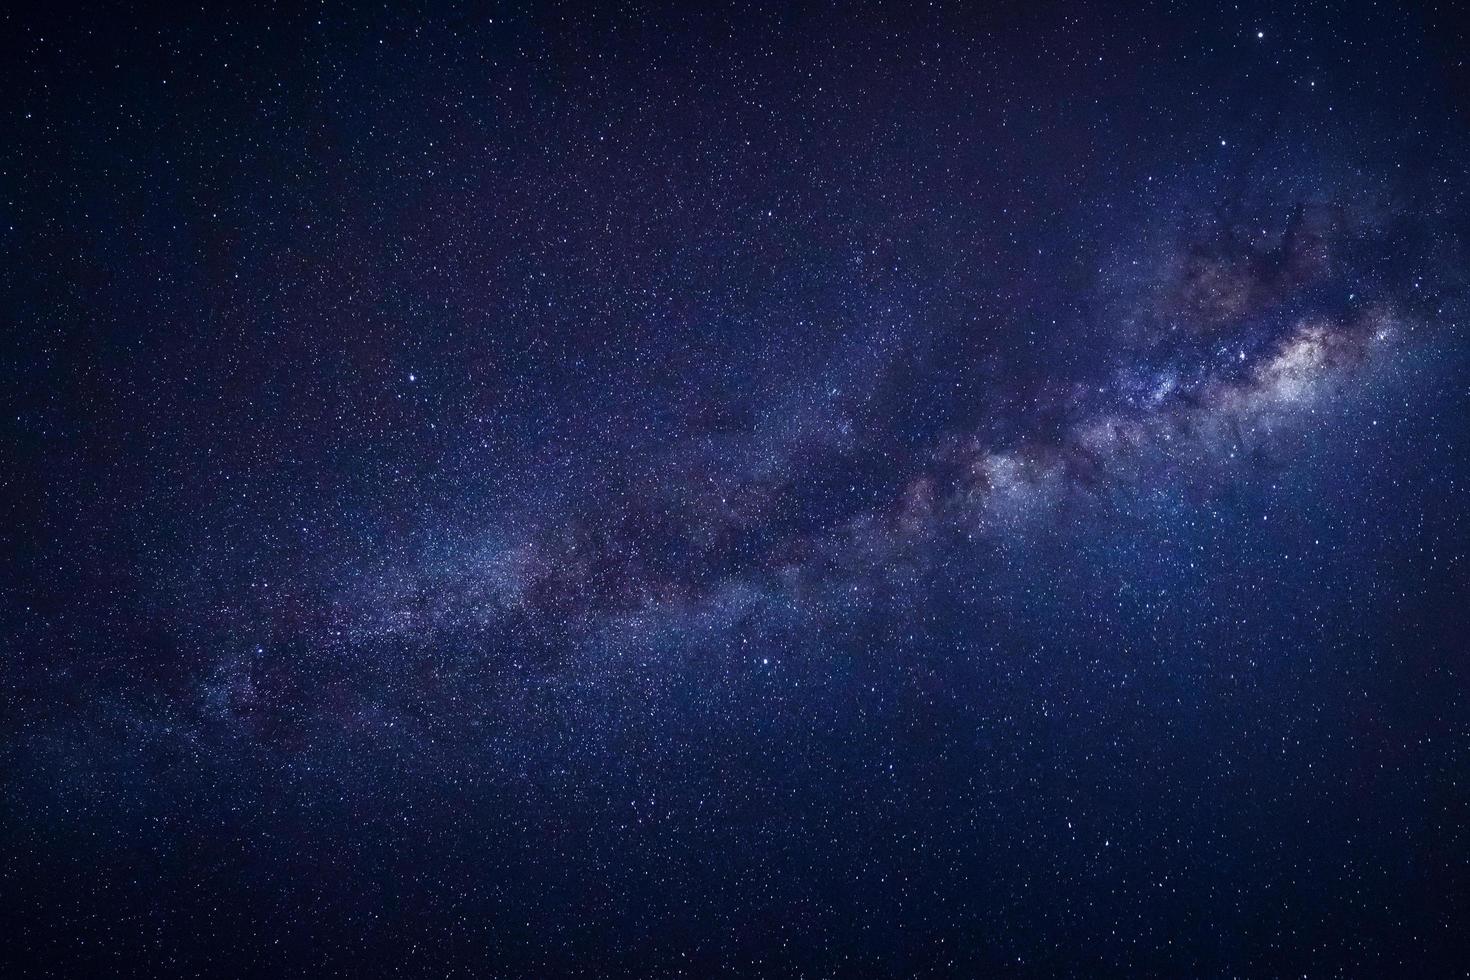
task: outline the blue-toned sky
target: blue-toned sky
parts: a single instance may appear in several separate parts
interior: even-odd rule
[[[287,9],[52,4],[0,13],[0,312],[4,318],[3,606],[0,610],[0,968],[15,976],[489,976],[1464,975],[1470,926],[1470,357],[1466,357],[1470,31],[1447,4],[937,3],[908,5],[314,4]]]

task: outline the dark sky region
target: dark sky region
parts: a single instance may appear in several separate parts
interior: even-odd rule
[[[29,976],[486,977],[1463,976],[1470,967],[1470,302],[1470,20],[1452,3],[1070,3],[783,4],[19,4],[0,13],[0,461],[0,974]]]

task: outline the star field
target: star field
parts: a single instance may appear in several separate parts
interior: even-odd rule
[[[3,13],[0,306],[5,315],[5,603],[0,608],[0,967],[7,976],[517,976],[1462,975],[1470,965],[1470,746],[1467,308],[1468,22],[1450,7],[1370,4],[390,5],[279,9],[53,6]]]

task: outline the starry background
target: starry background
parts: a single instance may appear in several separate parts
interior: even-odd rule
[[[1470,35],[1451,4],[1031,3],[909,5],[517,4],[10,8],[0,18],[0,311],[4,317],[3,605],[0,609],[0,963],[7,975],[1220,975],[1464,975],[1470,929],[1470,369],[1465,348]]]

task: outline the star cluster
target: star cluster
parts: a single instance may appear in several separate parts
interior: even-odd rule
[[[6,583],[0,687],[0,905],[15,975],[1093,975],[1458,974],[1466,969],[1470,722],[1467,652],[1467,101],[1465,28],[1441,8],[931,4],[881,8],[525,4],[433,8],[312,5],[295,11],[62,9],[6,14],[5,145],[0,148],[0,284],[8,330]]]

